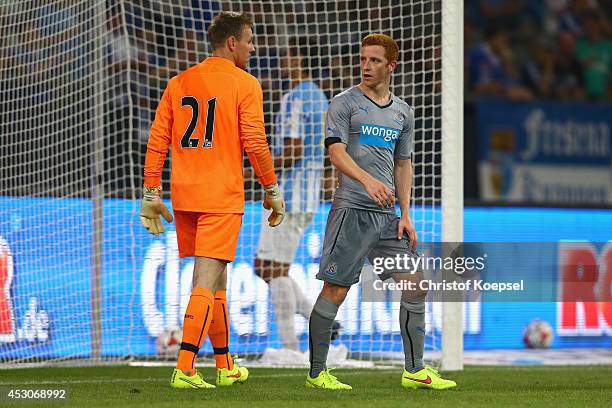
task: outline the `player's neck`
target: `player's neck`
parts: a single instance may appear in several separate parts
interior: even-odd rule
[[[384,105],[388,103],[390,98],[391,93],[389,88],[389,84],[381,83],[378,84],[374,87],[368,87],[363,83],[359,83],[358,87],[364,94],[372,100],[381,105]]]
[[[217,50],[213,51],[212,55],[213,57],[217,57],[224,58],[230,61],[236,66],[236,62],[233,55],[227,50],[222,48],[222,49]]]

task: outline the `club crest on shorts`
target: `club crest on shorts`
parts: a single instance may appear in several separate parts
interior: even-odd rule
[[[333,262],[329,264],[328,265],[324,273],[328,276],[332,277],[336,275],[337,271],[337,264],[334,262]]]

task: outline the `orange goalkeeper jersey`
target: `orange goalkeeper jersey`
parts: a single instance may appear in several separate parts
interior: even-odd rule
[[[264,186],[277,182],[265,135],[263,109],[263,97],[261,87],[256,78],[236,66],[230,60],[220,57],[210,57],[199,64],[174,77],[169,81],[157,109],[150,133],[145,161],[144,186],[155,187],[161,185],[160,178],[168,147],[172,144],[171,188],[172,208],[176,210],[215,213],[244,213],[243,153],[245,149],[260,181]]]

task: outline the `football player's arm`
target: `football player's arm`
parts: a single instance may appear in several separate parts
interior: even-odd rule
[[[150,132],[145,159],[144,174],[144,185],[148,187],[157,187],[161,185],[161,176],[164,164],[171,141],[172,136],[173,116],[170,92],[170,85],[168,85],[165,90],[156,111],[155,116]]]
[[[155,118],[151,128],[145,159],[144,176],[143,199],[141,203],[140,216],[142,225],[152,234],[157,235],[165,231],[159,215],[162,215],[167,222],[171,222],[173,218],[171,214],[160,198],[161,192],[161,175],[168,150],[171,143],[172,134],[173,118],[169,84],[166,88],[156,111]]]
[[[397,160],[396,158],[394,168],[395,189],[402,216],[406,215],[409,216],[409,211],[411,194],[413,171],[412,161],[410,159],[406,160]]]
[[[239,114],[240,137],[250,162],[260,182],[264,186],[269,186],[275,184],[277,180],[266,137],[265,132],[263,110],[263,94],[259,83],[253,78],[252,82],[242,86],[249,89],[243,89],[243,94],[238,108]]]
[[[263,205],[267,209],[272,209],[272,213],[268,219],[270,227],[280,225],[284,217],[285,210],[284,200],[278,186],[274,168],[265,134],[263,110],[263,93],[260,85],[254,77],[250,83],[243,85],[243,94],[238,106],[239,117],[240,137],[251,164],[260,182],[264,187],[266,194]]]
[[[410,216],[410,203],[413,181],[413,163],[412,165],[413,148],[414,112],[410,108],[406,115],[403,128],[395,147],[394,156],[394,177],[395,189],[400,206],[401,216],[398,225],[398,239],[402,238],[404,232],[408,233],[412,248],[416,249],[418,242],[418,237]]]
[[[404,231],[408,233],[411,245],[415,250],[418,243],[418,237],[410,216],[410,203],[412,187],[413,173],[413,167],[411,159],[404,160],[396,158],[394,168],[395,189],[400,207],[401,215],[400,221],[398,224],[398,239],[402,238]]]
[[[278,129],[279,135],[283,140],[283,149],[279,156],[274,157],[274,164],[275,168],[288,168],[293,166],[296,162],[302,158],[303,152],[303,138],[305,130],[304,110],[307,106],[302,99],[291,93],[283,99],[284,108],[278,113],[280,116],[280,125]]]

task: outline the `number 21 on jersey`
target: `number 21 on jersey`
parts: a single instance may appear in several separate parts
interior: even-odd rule
[[[199,108],[199,104],[197,98],[193,96],[183,96],[181,100],[181,107],[183,108],[188,106],[191,107],[192,115],[190,122],[181,139],[181,148],[196,148],[199,146],[200,138],[196,137],[192,137],[197,125],[200,113]],[[215,114],[216,102],[216,97],[207,101],[207,106],[204,136],[202,146],[204,148],[213,148],[213,138]]]

